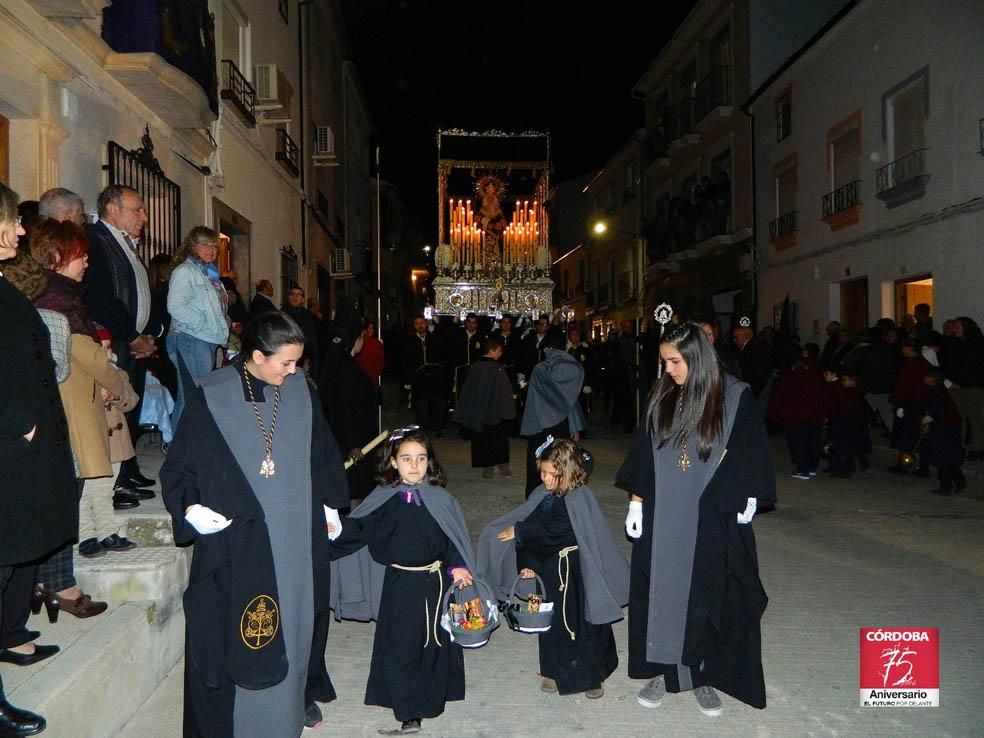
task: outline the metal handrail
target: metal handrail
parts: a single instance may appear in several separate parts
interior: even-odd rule
[[[255,101],[256,95],[255,88],[241,72],[233,61],[228,59],[221,60],[222,68],[222,81],[221,98],[231,100],[251,124],[255,125],[256,120],[255,113]]]
[[[854,180],[822,196],[822,210],[824,218],[852,207],[861,202],[860,193],[861,180]]]
[[[921,148],[913,151],[881,167],[876,170],[876,193],[879,194],[917,179],[926,174],[926,156],[927,148]]]
[[[794,210],[783,214],[769,223],[770,240],[776,240],[794,232],[798,231],[798,211]]]

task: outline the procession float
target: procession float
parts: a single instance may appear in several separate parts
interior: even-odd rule
[[[533,316],[552,312],[553,283],[550,277],[549,222],[545,205],[549,197],[550,135],[546,132],[469,131],[454,129],[438,131],[438,224],[439,244],[435,252],[434,304],[432,314],[464,317],[468,312],[498,318],[505,314]]]

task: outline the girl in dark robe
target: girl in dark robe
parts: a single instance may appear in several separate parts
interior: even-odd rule
[[[548,446],[538,457],[538,466],[546,492],[529,516],[496,533],[499,541],[515,540],[517,569],[524,580],[539,575],[545,584],[544,601],[553,603],[553,615],[549,630],[538,635],[541,691],[565,695],[583,692],[588,699],[598,699],[604,695],[603,681],[617,668],[618,658],[611,623],[595,624],[587,619],[586,585],[579,543],[568,507],[569,495],[595,498],[586,486],[588,474],[581,449],[568,439],[559,439]],[[614,539],[601,517],[593,522],[591,531],[595,538],[605,539],[614,551]],[[620,554],[612,562],[619,568],[627,571],[627,566]]]
[[[348,557],[366,546],[373,561],[386,568],[374,613],[376,628],[364,704],[391,708],[401,727],[379,732],[387,736],[420,732],[422,719],[436,717],[443,713],[446,701],[464,700],[465,682],[463,650],[438,626],[445,590],[452,582],[460,588],[472,585],[473,556],[464,520],[456,501],[442,488],[447,480],[427,436],[415,426],[394,432],[386,448],[379,468],[379,485],[346,520],[344,533],[332,543],[333,558]]]
[[[634,541],[631,564],[628,675],[632,678],[649,680],[636,699],[642,706],[655,708],[667,692],[693,691],[701,713],[717,716],[722,708],[714,686],[754,707],[765,708],[765,689],[761,658],[760,620],[768,600],[759,578],[754,536],[749,524],[758,506],[775,502],[775,477],[763,420],[747,385],[726,375],[712,345],[696,323],[685,323],[671,329],[659,347],[665,373],[653,391],[643,426],[635,435],[630,453],[617,475],[617,482],[632,492],[625,530]]]

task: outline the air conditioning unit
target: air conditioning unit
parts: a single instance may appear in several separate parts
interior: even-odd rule
[[[351,276],[351,254],[349,250],[344,248],[337,248],[332,250],[331,261],[331,276]]]
[[[282,123],[290,120],[291,108],[292,89],[284,74],[276,64],[256,64],[254,70],[256,96],[254,109],[263,113],[263,121],[273,123]]]
[[[314,137],[312,158],[315,166],[338,166],[335,150],[335,141],[333,129],[329,126],[316,126]]]

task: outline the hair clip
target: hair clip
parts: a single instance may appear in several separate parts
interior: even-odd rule
[[[390,443],[401,440],[408,434],[420,430],[419,424],[410,426],[392,431],[389,438]]]
[[[552,435],[548,435],[544,443],[539,446],[535,451],[533,456],[537,459],[539,459],[543,453],[552,445],[555,439]]]

